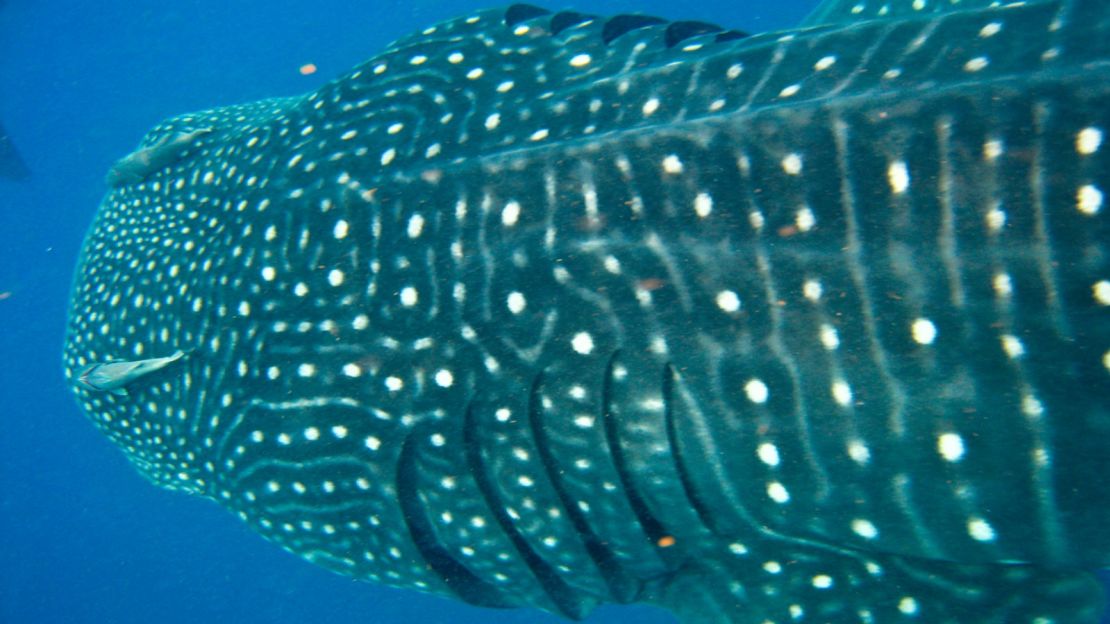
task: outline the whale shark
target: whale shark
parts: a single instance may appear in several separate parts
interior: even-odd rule
[[[604,16],[520,4],[468,14],[415,32],[314,92],[180,115],[162,122],[113,167],[77,265],[62,361],[70,389],[92,423],[155,485],[215,501],[271,543],[346,577],[445,596],[488,608],[533,608],[580,620],[601,604],[646,603],[670,610],[682,623],[1097,622],[1105,599],[1094,573],[1110,564],[1110,224],[1103,194],[1110,188],[1110,6],[1102,0],[826,0],[796,29],[761,33],[639,14]]]

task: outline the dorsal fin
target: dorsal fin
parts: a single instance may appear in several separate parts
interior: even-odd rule
[[[714,39],[718,42],[724,42],[737,40],[746,38],[751,36],[750,34],[742,31],[732,30],[728,30],[718,34]]]
[[[545,15],[550,14],[550,11],[541,7],[525,4],[514,4],[507,8],[505,14],[505,21],[508,26],[514,26],[520,23]]]
[[[550,23],[550,27],[552,34],[558,34],[569,28],[593,21],[596,16],[570,11],[562,11],[553,16]]]
[[[997,0],[825,0],[802,22],[802,27],[808,27],[845,22],[904,17],[918,15],[935,15],[952,12],[985,8],[1002,4]]]
[[[665,43],[668,48],[673,47],[684,40],[701,35],[721,32],[725,29],[717,25],[709,23],[696,21],[675,21],[668,26],[665,35]]]
[[[723,53],[745,34],[700,22],[673,22],[650,16],[625,15],[606,18],[575,12],[548,13],[532,5],[518,4],[502,10],[488,10],[444,22],[398,40],[378,56],[306,97],[301,108],[332,127],[348,123],[358,131],[347,132],[337,145],[336,161],[349,155],[375,159],[382,175],[408,175],[429,167],[441,167],[478,154],[536,145],[588,132],[602,132],[625,121],[620,115],[598,115],[597,122],[583,128],[583,116],[598,113],[600,98],[586,95],[582,85],[602,85],[601,90],[623,88],[609,80],[634,68],[663,67],[696,55]],[[315,133],[296,140],[298,146],[320,141]],[[266,133],[287,131],[282,128],[271,128]]]
[[[655,16],[635,14],[621,14],[613,17],[606,21],[602,31],[602,35],[603,41],[607,44],[611,42],[618,37],[631,31],[655,25],[667,23],[667,20]]]

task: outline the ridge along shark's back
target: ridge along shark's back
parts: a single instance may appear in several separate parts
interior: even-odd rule
[[[65,356],[66,373],[90,418],[155,483],[214,499],[280,546],[342,574],[447,595],[490,607],[534,606],[577,619],[604,602],[646,602],[667,607],[685,622],[1095,622],[1102,593],[1089,572],[1110,562],[1110,249],[1103,195],[1110,178],[1104,134],[1110,123],[1110,6],[1098,0],[1048,0],[1004,6],[836,0],[822,5],[800,30],[751,36],[711,24],[626,15],[607,18],[519,5],[449,21],[403,39],[353,72],[306,95],[179,116],[162,124],[115,167],[77,272]]]

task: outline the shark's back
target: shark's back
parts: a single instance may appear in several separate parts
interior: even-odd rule
[[[1110,7],[1098,0],[943,6],[920,1],[883,4],[828,2],[798,31],[751,36],[709,24],[633,16],[605,18],[520,5],[450,21],[399,41],[354,72],[307,96],[182,116],[160,126],[110,176],[113,187],[90,234],[75,292],[66,364],[85,409],[152,480],[215,499],[281,546],[344,574],[437,592],[487,606],[531,605],[579,618],[600,602],[647,601],[672,609],[686,622],[1095,621],[1101,594],[1087,571],[1110,562],[1110,442],[1110,237],[1102,196],[1110,175],[1103,133],[1110,127]],[[77,371],[120,360],[142,375],[98,382],[128,393],[107,394],[77,382]]]

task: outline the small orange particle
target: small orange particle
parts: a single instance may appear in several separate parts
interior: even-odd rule
[[[664,535],[657,540],[657,545],[662,548],[667,548],[672,546],[676,543],[676,539],[670,535]]]
[[[299,68],[300,74],[307,76],[316,73],[317,69],[316,65],[312,63],[306,63]]]

